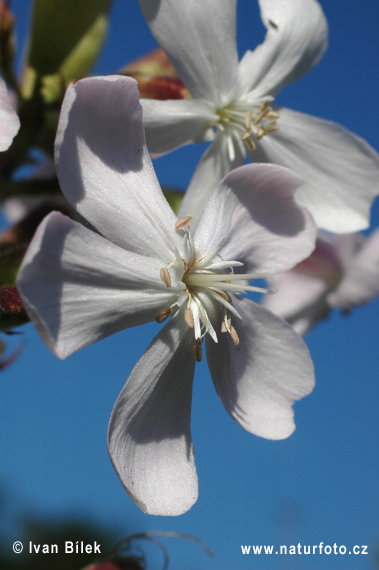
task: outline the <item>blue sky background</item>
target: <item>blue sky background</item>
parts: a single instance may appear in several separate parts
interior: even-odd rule
[[[112,407],[131,370],[159,328],[156,323],[116,335],[79,352],[63,362],[49,353],[30,324],[23,329],[24,354],[8,369],[1,373],[1,486],[7,497],[4,507],[7,542],[21,539],[17,520],[27,512],[58,519],[67,516],[85,517],[115,530],[119,539],[128,533],[149,530],[167,530],[194,534],[203,540],[217,556],[210,560],[196,545],[171,539],[165,541],[171,556],[171,568],[188,570],[209,569],[223,570],[253,568],[310,569],[317,568],[373,569],[374,548],[379,544],[378,503],[378,409],[379,383],[378,331],[379,299],[345,317],[336,312],[305,337],[315,363],[317,384],[313,393],[295,405],[296,432],[287,440],[273,443],[248,434],[227,415],[217,397],[204,360],[197,368],[193,396],[192,430],[200,488],[199,500],[189,512],[179,517],[160,518],[142,514],[127,496],[112,467],[106,449],[106,430]],[[378,42],[379,6],[376,0],[326,0],[322,2],[330,27],[329,48],[317,68],[278,95],[277,103],[338,122],[365,138],[374,148],[379,149],[378,115],[377,110],[379,55]],[[96,74],[111,73],[156,45],[139,11],[137,0],[115,0],[107,44],[95,69]],[[314,545],[321,543],[333,545],[368,545],[369,555],[259,556],[241,554],[241,544]],[[161,184],[186,188],[203,148],[185,148],[155,162]],[[264,35],[256,0],[238,0],[238,40],[241,53],[262,41]],[[25,0],[14,0],[12,4],[18,20],[20,52],[28,24]],[[373,207],[372,228],[379,226],[379,201]],[[11,346],[20,341],[19,337],[10,340]]]

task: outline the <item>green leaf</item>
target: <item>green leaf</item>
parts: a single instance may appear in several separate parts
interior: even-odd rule
[[[33,14],[29,54],[27,61],[24,90],[26,96],[32,92],[35,75],[48,79],[42,80],[48,100],[53,100],[70,81],[87,75],[95,62],[103,45],[108,25],[108,16],[111,0],[35,0]]]

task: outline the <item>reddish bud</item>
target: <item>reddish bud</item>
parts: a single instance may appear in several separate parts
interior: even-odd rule
[[[149,75],[137,73],[134,73],[130,75],[137,80],[141,98],[148,98],[160,100],[177,99],[189,98],[189,92],[179,78],[157,76],[153,77]]]
[[[15,44],[14,29],[14,16],[10,9],[8,0],[0,0],[0,61],[3,67],[7,68],[11,67],[14,57],[14,48]]]
[[[0,313],[4,314],[8,314],[10,316],[17,316],[25,322],[29,321],[21,299],[21,298],[16,287],[13,286],[0,287]]]
[[[120,73],[128,75],[134,75],[134,73],[154,76],[177,77],[176,71],[165,53],[161,48],[158,48],[132,62],[120,70]]]

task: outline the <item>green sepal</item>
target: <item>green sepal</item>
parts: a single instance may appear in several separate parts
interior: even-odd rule
[[[26,97],[30,96],[33,91],[37,76],[41,78],[43,98],[47,102],[51,102],[62,97],[66,85],[71,81],[87,75],[96,61],[102,47],[108,27],[108,14],[112,0],[35,0],[33,10],[29,55],[28,55],[24,79],[23,92]]]

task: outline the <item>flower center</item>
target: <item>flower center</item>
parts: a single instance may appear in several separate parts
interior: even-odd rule
[[[186,289],[178,296],[178,300],[168,309],[160,313],[156,318],[157,322],[162,322],[173,312],[174,307],[178,313],[178,308],[185,304],[184,318],[189,327],[194,328],[195,343],[193,350],[195,359],[200,362],[202,355],[201,343],[207,332],[214,341],[219,342],[212,322],[219,321],[218,308],[221,304],[223,316],[220,332],[224,333],[229,332],[234,345],[239,345],[239,339],[236,331],[232,324],[232,316],[241,320],[241,317],[233,305],[230,293],[242,294],[250,291],[264,293],[273,293],[277,290],[251,286],[246,283],[253,279],[271,279],[270,274],[255,273],[235,274],[233,268],[244,265],[238,261],[225,261],[217,252],[208,253],[199,257],[196,252],[189,226],[192,220],[190,216],[178,220],[175,226],[177,230],[185,230],[188,243],[188,256],[186,260],[181,258],[161,269],[160,274],[161,279],[167,287],[171,286],[170,267],[179,262],[183,264],[183,270],[182,281]]]
[[[241,146],[241,141],[247,146],[249,150],[254,151],[256,147],[254,140],[252,139],[253,135],[257,141],[264,136],[276,131],[279,127],[276,122],[279,117],[279,113],[275,111],[268,104],[270,99],[265,99],[258,108],[259,103],[254,104],[247,102],[233,102],[226,106],[216,110],[219,120],[212,126],[216,129],[228,135],[228,149],[230,160],[233,161],[235,157],[235,153],[233,140]]]

